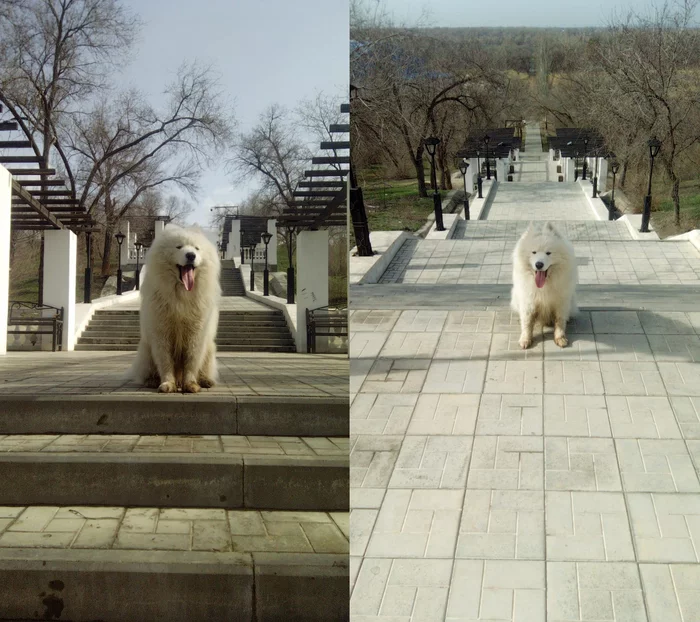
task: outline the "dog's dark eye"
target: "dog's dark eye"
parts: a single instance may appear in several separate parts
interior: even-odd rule
[[[180,249],[182,249],[182,245],[175,247],[179,250]]]
[[[195,247],[195,248],[198,252],[200,250],[199,247]]]
[[[536,254],[536,251],[532,251],[532,254]]]
[[[551,255],[551,252],[546,252],[546,255]]]

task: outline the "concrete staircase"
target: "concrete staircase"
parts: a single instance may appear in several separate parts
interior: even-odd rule
[[[222,294],[224,297],[235,296],[245,296],[245,289],[239,267],[236,269],[234,262],[229,260],[221,262],[221,281]]]
[[[0,468],[4,475],[0,484],[0,620],[57,619],[75,621],[102,620],[106,622],[199,621],[348,620],[348,399],[343,398],[123,395],[76,395],[75,388],[70,395],[2,396],[0,404]]]
[[[217,350],[221,352],[295,352],[296,348],[282,312],[259,305],[246,310],[220,310],[219,326],[217,334]],[[96,311],[89,324],[78,340],[76,350],[97,350],[136,351],[139,343],[139,311],[135,309],[106,309]]]

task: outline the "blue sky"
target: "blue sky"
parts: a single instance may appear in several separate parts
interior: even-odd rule
[[[214,64],[221,76],[221,85],[232,104],[240,131],[245,131],[255,124],[259,114],[273,102],[293,108],[299,100],[312,98],[320,91],[331,95],[346,94],[348,77],[348,32],[349,10],[348,0],[197,0],[123,0],[144,22],[140,38],[134,49],[133,61],[122,73],[123,87],[133,86],[146,93],[152,102],[158,102],[165,84],[169,82],[182,62],[195,59]],[[216,204],[235,204],[247,196],[252,186],[235,185],[221,167],[205,174],[193,221],[206,226],[209,220],[209,208]]]
[[[606,22],[613,12],[619,11],[625,14],[632,7],[639,9],[649,5],[648,1],[636,2],[628,0],[607,0],[603,2],[596,0],[500,0],[496,3],[483,0],[437,0],[430,2],[423,0],[385,0],[384,5],[394,17],[396,22],[410,26],[420,17],[424,9],[428,9],[428,25],[433,26],[474,27],[481,26],[560,27],[604,26]]]

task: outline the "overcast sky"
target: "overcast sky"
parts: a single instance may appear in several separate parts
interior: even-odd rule
[[[170,81],[182,61],[195,59],[214,63],[221,75],[221,83],[231,99],[240,131],[245,131],[254,125],[259,114],[273,102],[293,108],[302,99],[312,99],[319,91],[333,96],[347,93],[348,71],[348,36],[349,6],[347,0],[196,0],[124,0],[143,20],[144,26],[133,56],[133,63],[123,71],[124,86],[134,86],[147,93],[154,102],[161,96],[164,85]],[[211,207],[217,204],[236,204],[249,194],[251,187],[234,186],[222,168],[207,172],[202,181],[202,189],[192,221],[207,226]]]
[[[650,2],[643,0],[636,2],[628,0],[547,0],[501,0],[494,2],[479,0],[434,0],[430,2],[423,0],[385,0],[384,5],[392,13],[397,23],[404,23],[409,26],[415,22],[427,7],[430,26],[477,27],[481,26],[494,27],[498,26],[545,27],[570,27],[603,26],[613,12],[627,13],[633,7],[640,8],[649,6]]]

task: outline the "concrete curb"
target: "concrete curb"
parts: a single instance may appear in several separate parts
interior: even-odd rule
[[[349,619],[349,573],[347,556],[320,554],[237,553],[111,550],[1,549],[0,554],[0,598],[5,619],[30,619],[107,620],[111,622],[151,622],[155,620],[178,622],[250,620],[256,622],[294,621],[298,620],[338,622]]]
[[[251,397],[194,395],[161,395],[154,393],[139,395],[63,396],[36,396],[22,395],[0,396],[0,434],[161,434],[228,435],[232,434],[290,436],[349,436],[348,398],[342,397],[315,398],[293,397]]]
[[[457,214],[452,213],[443,215],[443,224],[445,228],[443,231],[437,231],[435,222],[434,221],[425,237],[425,239],[436,240],[441,240],[450,239],[453,237],[459,217]]]
[[[414,237],[410,233],[403,231],[382,231],[370,233],[370,239],[375,254],[370,257],[356,257],[357,249],[355,246],[350,252],[349,265],[349,279],[350,285],[373,283],[378,282],[384,272],[406,239]]]
[[[287,456],[252,456],[240,454],[128,453],[64,453],[14,452],[0,455],[0,467],[4,475],[0,482],[0,497],[6,505],[22,505],[164,507],[318,511],[346,511],[349,503],[349,458],[318,458]]]
[[[641,233],[639,229],[641,228],[642,214],[626,214],[617,220],[625,223],[632,238],[636,240],[641,240],[652,241],[659,240],[659,237],[650,224],[650,233]]]
[[[470,220],[480,220],[487,212],[493,202],[495,195],[495,191],[498,186],[499,182],[493,181],[483,181],[482,186],[482,192],[483,198],[479,199],[477,193],[470,198]],[[464,208],[460,213],[461,218],[465,219],[466,214]]]
[[[583,180],[579,179],[577,183],[585,197],[592,212],[596,219],[600,221],[608,219],[608,209],[604,202],[599,197],[593,198],[592,195],[592,186],[590,186],[591,195],[587,192],[589,184],[587,182],[585,187]]]

